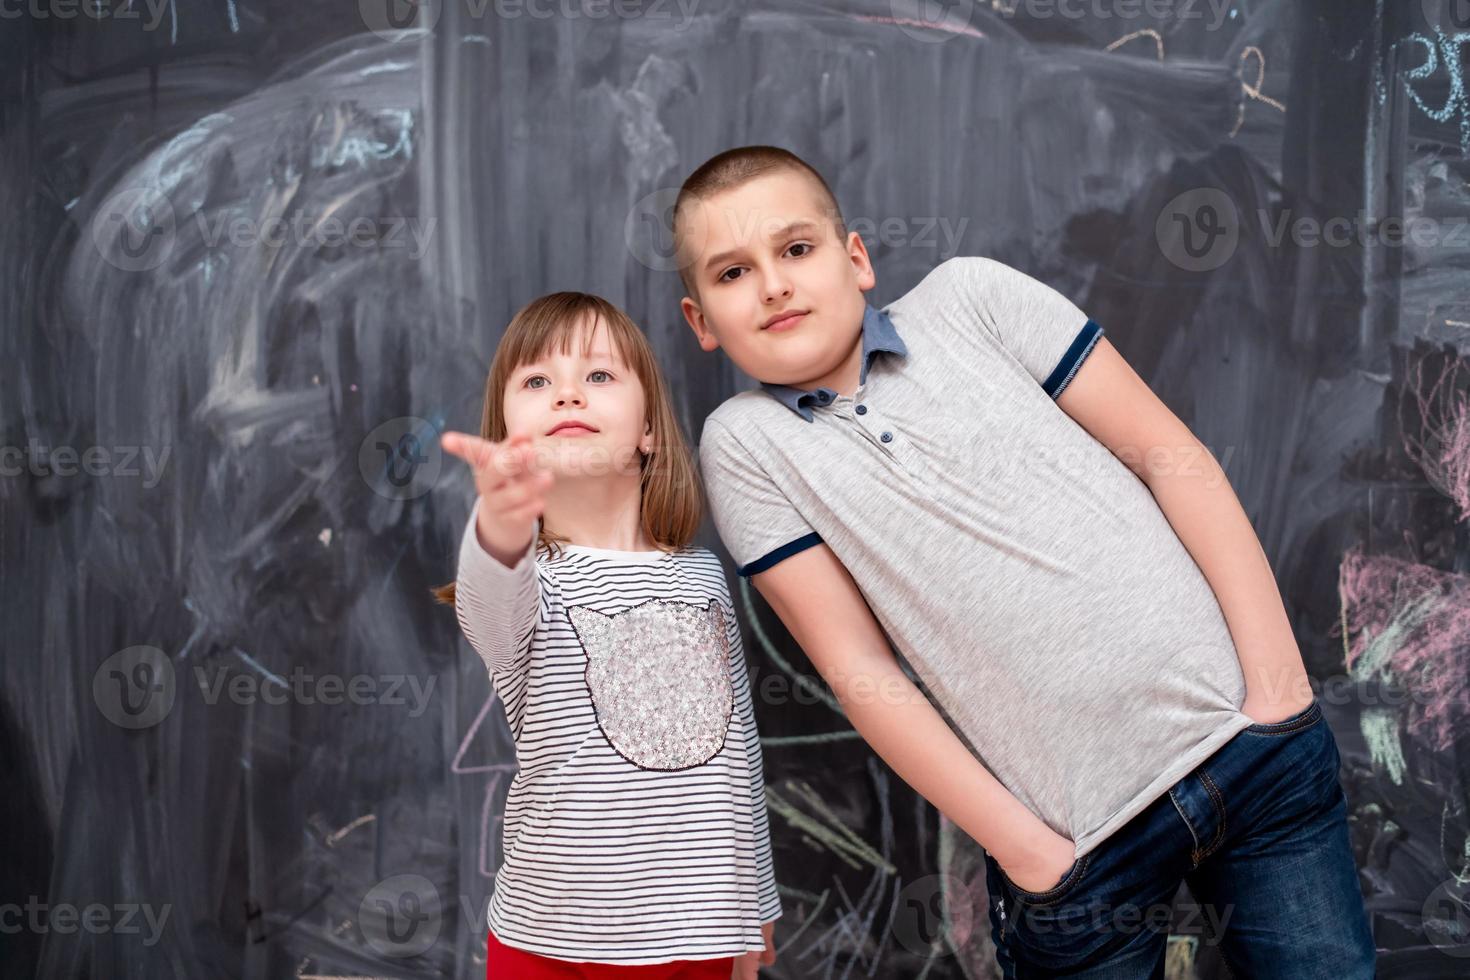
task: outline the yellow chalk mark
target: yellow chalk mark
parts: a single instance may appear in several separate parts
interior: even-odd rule
[[[331,834],[326,839],[327,846],[333,846],[339,841],[360,826],[375,820],[375,814],[367,814],[358,818]]]
[[[1131,41],[1141,37],[1150,37],[1155,41],[1157,58],[1161,63],[1164,59],[1164,43],[1161,35],[1155,29],[1143,29],[1121,37],[1108,45],[1105,50],[1111,52]]]
[[[1265,58],[1260,48],[1252,45],[1241,51],[1240,63],[1242,68],[1249,57],[1254,54],[1257,60],[1257,76],[1254,86],[1241,78],[1242,90],[1247,98],[1262,102],[1284,113],[1287,109],[1283,103],[1262,93],[1265,71]],[[1243,124],[1245,116],[1245,99],[1240,102],[1237,122],[1231,133],[1232,138],[1237,134]]]

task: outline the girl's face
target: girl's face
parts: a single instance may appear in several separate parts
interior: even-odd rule
[[[638,376],[618,355],[601,320],[594,325],[590,347],[585,357],[586,325],[581,326],[567,353],[554,349],[541,360],[520,365],[507,377],[503,408],[508,438],[522,434],[531,436],[539,463],[560,478],[640,474],[640,452],[651,452],[651,430],[646,420],[645,392]]]

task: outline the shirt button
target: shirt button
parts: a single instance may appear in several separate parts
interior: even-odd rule
[[[891,432],[886,432],[886,431],[881,434],[881,442],[887,443],[892,441],[892,436]]]
[[[867,410],[866,405],[857,405],[856,410],[857,414],[861,415],[866,414]]]
[[[830,398],[830,394],[825,391],[821,391],[819,395],[820,400],[824,402],[828,401]]]

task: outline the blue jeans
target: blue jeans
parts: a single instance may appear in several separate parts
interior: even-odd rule
[[[1182,879],[1199,904],[1203,929],[1235,976],[1257,980],[1361,980],[1375,976],[1375,951],[1349,840],[1337,743],[1316,699],[1306,709],[1278,723],[1251,725],[1237,735],[1133,819],[1075,862],[1055,888],[1039,893],[1016,888],[986,853],[992,936],[1006,978],[1072,977],[1093,980],[1162,980],[1172,902]]]

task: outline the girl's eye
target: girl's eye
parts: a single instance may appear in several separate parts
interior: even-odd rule
[[[546,377],[539,375],[533,375],[524,381],[524,386],[533,390],[538,390],[542,385],[533,384],[533,382],[540,381],[547,381]],[[597,375],[603,375],[609,380],[613,379],[610,373],[602,369],[598,369],[589,373],[588,378],[590,379]]]

